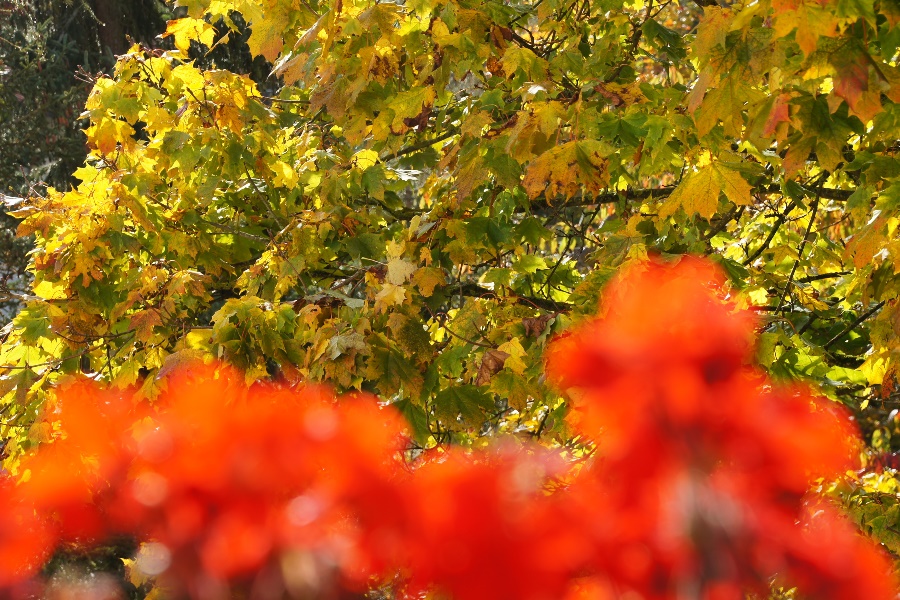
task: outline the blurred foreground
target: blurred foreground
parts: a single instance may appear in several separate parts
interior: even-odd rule
[[[801,387],[776,388],[752,365],[754,318],[720,299],[721,275],[707,263],[687,258],[674,267],[651,263],[634,266],[607,287],[599,316],[553,342],[546,373],[570,399],[569,425],[597,450],[581,457],[517,440],[501,440],[484,451],[436,447],[414,458],[407,452],[405,421],[389,406],[366,394],[337,398],[321,387],[245,386],[243,376],[222,365],[195,364],[168,374],[166,394],[153,405],[81,380],[58,391],[59,401],[47,425],[51,440],[26,458],[0,491],[0,582],[5,597],[102,598],[338,598],[374,590],[391,598],[442,592],[460,600],[578,598],[739,600],[749,593],[767,595],[771,584],[797,586],[803,598],[889,600],[898,594],[888,558],[825,500],[808,494],[811,485],[853,470],[861,442],[841,408]],[[139,549],[128,563],[129,578],[98,575],[79,579],[43,567],[60,551],[75,555],[109,544]]]

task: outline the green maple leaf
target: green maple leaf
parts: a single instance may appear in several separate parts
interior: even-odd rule
[[[366,361],[365,376],[376,384],[380,393],[387,398],[394,396],[403,390],[407,393],[408,397],[418,397],[423,384],[423,376],[402,351],[392,344],[388,340],[383,334],[375,334],[369,338],[369,345],[371,354]]]
[[[477,427],[486,420],[488,414],[494,407],[494,402],[490,395],[481,388],[470,384],[454,385],[441,391],[435,396],[434,403],[435,415],[442,420],[447,427],[454,428],[458,424],[465,428]]]
[[[433,104],[435,99],[435,91],[433,87],[429,86],[421,86],[407,91],[396,94],[388,105],[394,116],[391,125],[391,129],[397,131],[401,130],[404,126],[404,120],[416,117],[420,114],[425,106],[429,106]]]

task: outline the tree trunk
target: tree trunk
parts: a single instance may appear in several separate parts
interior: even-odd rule
[[[109,48],[112,53],[117,55],[125,53],[128,48],[123,20],[124,14],[119,0],[92,0],[92,7],[97,18],[100,22],[99,29],[99,35],[102,46]]]

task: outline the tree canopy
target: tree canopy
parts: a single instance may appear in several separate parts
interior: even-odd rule
[[[579,450],[586,442],[566,426],[567,398],[544,381],[544,351],[549,339],[595,312],[605,283],[623,264],[652,255],[707,254],[726,270],[735,297],[763,315],[757,361],[777,378],[808,377],[854,411],[880,464],[892,465],[898,403],[893,391],[897,361],[900,181],[898,164],[900,7],[887,0],[762,0],[729,4],[606,0],[413,0],[403,3],[362,0],[185,0],[185,18],[170,21],[166,33],[176,49],[165,51],[134,45],[118,59],[113,76],[98,78],[87,101],[89,157],[76,172],[79,185],[32,196],[18,212],[20,235],[35,234],[32,298],[7,330],[0,352],[7,468],[14,471],[22,452],[50,436],[56,384],[79,372],[153,399],[165,390],[165,375],[188,360],[217,357],[244,371],[247,380],[318,381],[376,393],[406,416],[421,450],[452,443],[478,446],[497,433],[510,433]],[[897,553],[895,478],[872,473],[840,489],[858,520]],[[272,63],[265,81],[216,66],[215,47],[244,36],[250,53]]]
[[[7,0],[0,3],[0,202],[0,322],[5,325],[16,314],[29,287],[26,255],[31,246],[30,237],[15,239],[16,220],[6,215],[6,210],[18,208],[21,197],[41,192],[49,185],[65,190],[73,181],[71,174],[83,162],[86,149],[82,130],[86,123],[79,116],[92,86],[85,76],[103,70],[110,72],[115,60],[113,53],[127,50],[126,34],[141,41],[149,41],[166,27],[161,13],[165,6],[160,0]]]

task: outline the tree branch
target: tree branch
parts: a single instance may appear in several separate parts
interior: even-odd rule
[[[793,265],[787,282],[782,292],[776,312],[780,312],[783,306],[789,290],[792,285],[796,271],[803,257],[804,250],[807,243],[818,211],[820,197],[816,196],[812,204],[810,212],[810,219],[800,246],[798,252],[798,256]]]
[[[541,297],[521,295],[510,292],[510,297],[524,303],[533,305],[534,307],[555,312],[567,312],[574,308],[572,304]],[[469,297],[484,298],[499,298],[498,294],[492,290],[471,282],[466,282],[459,287],[462,294]]]
[[[749,265],[761,255],[769,245],[779,229],[795,206],[796,202],[792,201],[788,206],[784,213],[778,213],[776,222],[773,226],[766,238],[758,249],[744,261],[743,265],[745,266]]]
[[[451,128],[443,134],[402,149],[392,154],[380,158],[380,162],[387,162],[408,154],[424,149],[432,145],[448,139],[460,132],[457,128]]]
[[[871,316],[885,305],[886,301],[881,301],[870,309],[858,317],[840,332],[836,335],[823,346],[823,350],[827,350],[831,346],[853,330],[856,327]]]

